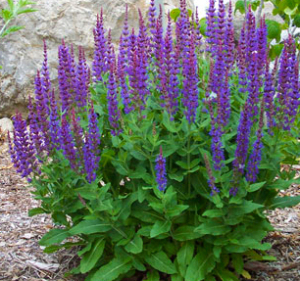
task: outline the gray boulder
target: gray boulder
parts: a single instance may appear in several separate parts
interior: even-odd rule
[[[33,81],[37,70],[41,68],[43,57],[43,39],[47,40],[48,50],[48,57],[51,73],[51,79],[55,81],[57,74],[57,48],[63,38],[67,44],[73,44],[75,51],[79,45],[84,47],[89,61],[91,61],[93,56],[93,28],[95,24],[97,14],[102,6],[104,13],[104,20],[107,29],[111,27],[113,40],[116,44],[122,29],[125,12],[125,6],[127,3],[129,10],[129,24],[137,29],[138,17],[137,9],[141,9],[144,15],[148,13],[149,1],[141,0],[62,0],[56,1],[42,0],[38,0],[36,7],[39,11],[29,14],[25,14],[19,17],[15,23],[19,25],[25,25],[25,29],[10,35],[0,41],[0,65],[4,66],[1,71],[0,98],[0,117],[13,115],[16,110],[22,113],[27,113],[28,96],[33,95],[34,91]],[[179,0],[160,0],[164,2],[165,12],[179,6]],[[187,0],[189,7],[193,9],[193,0]]]

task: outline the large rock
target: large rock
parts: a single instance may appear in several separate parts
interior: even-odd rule
[[[91,0],[62,0],[56,1],[42,0],[38,0],[36,7],[39,11],[29,14],[21,15],[14,24],[25,25],[25,29],[5,37],[0,43],[0,63],[3,67],[1,74],[0,99],[0,118],[4,116],[11,116],[16,110],[26,113],[27,109],[28,96],[33,94],[34,89],[33,82],[37,69],[40,69],[43,57],[43,39],[47,39],[49,60],[51,72],[51,79],[55,80],[57,73],[56,69],[57,63],[57,48],[63,38],[69,44],[73,44],[76,50],[78,46],[84,46],[90,61],[93,55],[93,28],[95,24],[97,14],[102,7],[104,11],[104,19],[107,29],[111,27],[112,33],[113,41],[117,41],[120,35],[123,24],[125,12],[125,5],[127,4],[129,8],[130,25],[136,28],[138,23],[137,10],[140,8],[145,16],[149,6],[149,0],[99,0],[95,1]],[[179,6],[179,0],[157,0],[164,3],[165,10],[170,10]],[[193,8],[193,0],[187,0],[189,7]]]

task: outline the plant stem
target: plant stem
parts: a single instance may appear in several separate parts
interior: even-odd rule
[[[187,147],[188,151],[187,156],[187,160],[188,170],[190,170],[190,123],[188,126],[188,143]],[[188,173],[188,198],[190,197],[191,191],[191,184],[190,173]]]

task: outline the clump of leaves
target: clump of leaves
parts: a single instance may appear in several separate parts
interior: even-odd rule
[[[3,20],[3,22],[2,26],[0,30],[0,37],[2,38],[13,32],[15,32],[24,28],[24,26],[15,25],[11,25],[11,22],[17,17],[22,14],[29,13],[37,11],[36,9],[29,7],[28,6],[37,4],[35,2],[26,0],[20,0],[16,3],[12,0],[7,0],[8,7],[6,9],[2,9],[0,15]]]

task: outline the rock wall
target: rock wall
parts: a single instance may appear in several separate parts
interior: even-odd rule
[[[28,96],[33,95],[34,87],[33,82],[37,69],[40,69],[43,57],[43,39],[46,39],[48,47],[48,57],[51,73],[51,78],[55,81],[57,74],[57,48],[63,38],[67,44],[73,44],[75,49],[79,46],[83,46],[90,62],[93,56],[93,28],[95,24],[97,14],[102,6],[104,13],[104,20],[107,29],[111,27],[113,40],[117,42],[122,29],[126,3],[129,8],[129,24],[137,29],[138,8],[146,15],[149,5],[149,0],[60,0],[56,1],[50,0],[37,0],[37,12],[21,15],[13,24],[24,25],[25,29],[10,35],[0,41],[0,65],[4,66],[1,71],[0,98],[0,117],[13,115],[17,111],[27,113],[27,108]],[[179,0],[159,0],[165,4],[165,12],[179,6]],[[193,0],[187,0],[189,7],[193,9]]]

